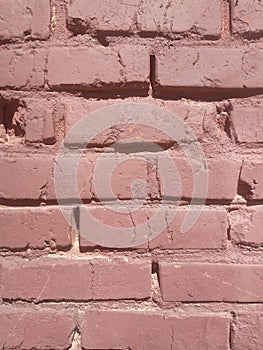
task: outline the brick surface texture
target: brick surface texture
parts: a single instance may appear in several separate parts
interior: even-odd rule
[[[39,350],[263,350],[263,31],[263,2],[259,0],[201,0],[197,1],[165,0],[66,0],[0,0],[0,349]]]

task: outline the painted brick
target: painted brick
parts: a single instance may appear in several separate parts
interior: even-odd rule
[[[148,48],[141,46],[129,46],[127,45],[120,48],[108,47],[74,47],[70,48],[66,47],[52,48],[49,51],[47,70],[47,78],[49,86],[58,89],[80,89],[95,90],[110,85],[114,85],[118,87],[125,85],[135,88],[144,89],[148,89],[149,68],[150,66]]]
[[[111,237],[107,228],[113,227],[118,229],[135,227],[128,237],[126,241],[131,247],[144,248],[150,247],[150,249],[158,248],[165,249],[221,249],[225,248],[227,235],[227,212],[223,209],[218,210],[192,209],[174,209],[167,207],[145,208],[141,208],[134,212],[124,213],[124,207],[115,207],[113,211],[106,208],[81,207],[79,212],[80,244],[81,249],[86,249],[98,245],[102,245],[107,246],[107,242],[111,244]],[[189,215],[191,220],[198,219],[188,232],[181,234],[182,225],[187,215]],[[100,232],[94,229],[87,214],[87,210],[102,226]],[[123,232],[119,232],[119,241],[116,237],[117,243],[122,247],[124,242],[123,239]],[[149,243],[141,245],[142,240]],[[153,217],[158,211],[158,217],[154,218]],[[138,226],[145,224],[143,228]],[[135,231],[136,237],[133,236]]]
[[[26,51],[22,49],[12,50],[3,49],[0,53],[0,88],[12,88],[16,89],[23,88],[29,89],[34,88],[44,87],[44,80],[45,62],[47,58],[47,52],[43,49]]]
[[[47,308],[37,309],[21,307],[18,308],[9,306],[2,306],[0,308],[1,317],[0,320],[0,345],[1,349],[15,349],[13,348],[28,350],[34,349],[41,350],[51,349],[64,350],[68,349],[71,345],[75,327],[76,327],[75,312],[69,309],[65,310],[61,309],[57,311]]]
[[[238,313],[236,317],[232,326],[231,339],[231,348],[234,350],[244,350],[242,349],[254,350],[261,349],[263,342],[262,336],[263,332],[263,315],[259,313],[252,314],[246,313],[242,314]]]
[[[245,161],[242,168],[240,176],[239,187],[239,194],[243,196],[245,199],[250,200],[259,200],[263,198],[263,183],[262,179],[263,163],[257,162],[251,162]]]
[[[239,210],[235,210],[230,213],[230,225],[231,229],[230,232],[231,238],[235,243],[240,244],[259,246],[263,244],[262,230],[263,220],[263,206],[251,206],[246,208],[240,208]]]
[[[263,23],[262,19],[263,13],[263,6],[261,1],[257,0],[252,2],[248,0],[240,0],[237,2],[232,0],[232,30],[234,34],[238,34],[248,38],[257,38],[263,35]]]
[[[82,328],[82,348],[86,350],[105,349],[132,349],[136,350],[143,349],[150,349],[157,350],[162,349],[167,350],[174,347],[180,349],[227,349],[229,323],[228,319],[222,315],[218,314],[208,314],[196,316],[190,315],[177,315],[173,313],[166,314],[160,312],[115,310],[111,311],[86,311],[84,318],[84,322]]]
[[[149,298],[151,294],[151,265],[150,261],[130,262],[124,260],[116,261],[106,260],[101,259],[91,260],[42,259],[29,262],[22,261],[18,262],[7,262],[3,264],[1,297],[10,300],[22,299],[20,300],[36,301],[53,300],[57,301],[68,300],[92,300],[123,299],[142,299]]]
[[[101,4],[86,2],[82,0],[77,0],[68,6],[68,28],[75,33],[82,33],[92,31],[112,33],[121,32],[131,33],[138,32],[158,35],[158,34],[181,33],[193,33],[208,38],[216,38],[220,37],[221,31],[221,6],[220,1],[216,0],[211,1],[203,0],[199,1],[198,5],[190,2],[183,3],[177,0],[172,2],[166,1],[165,3],[159,0],[154,2],[133,0],[127,4],[120,1],[121,0],[106,1]]]
[[[233,130],[234,136],[237,142],[242,144],[246,144],[263,143],[263,129],[261,121],[261,117],[263,112],[263,101],[260,99],[254,99],[247,102],[231,100],[233,110],[231,113],[231,119]]]
[[[260,63],[263,58],[263,51],[261,46],[252,46],[248,49],[238,48],[227,48],[229,49],[208,47],[196,48],[186,48],[186,47],[167,50],[157,54],[157,75],[156,80],[159,87],[170,88],[200,87],[213,88],[262,88],[262,82],[260,78],[263,72]]]
[[[162,296],[164,301],[200,302],[220,302],[224,301],[229,302],[262,302],[263,266],[259,265],[225,264],[196,264],[192,263],[182,264],[160,263],[160,279]]]
[[[10,0],[11,1],[0,0],[0,7],[1,18],[0,23],[0,41],[5,41],[23,39],[46,39],[49,37],[50,15],[50,4],[49,0]]]
[[[2,208],[0,211],[0,225],[1,229],[0,242],[0,247],[13,250],[16,249],[25,249],[29,248],[38,249],[42,249],[49,245],[52,248],[65,249],[70,247],[71,243],[71,228],[61,213],[59,208],[55,207],[40,207],[38,208],[25,207],[21,208],[7,208],[9,209]],[[71,212],[72,219],[73,221],[73,212]]]

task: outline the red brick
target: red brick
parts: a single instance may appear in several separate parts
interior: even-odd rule
[[[53,160],[51,157],[45,156],[38,157],[34,156],[32,158],[12,156],[0,159],[0,172],[1,176],[0,193],[0,197],[6,199],[35,199],[48,198],[49,196],[48,189],[52,181],[52,174]]]
[[[255,45],[244,51],[244,54],[242,60],[242,69],[244,73],[244,87],[249,88],[262,88],[262,81],[259,77],[263,76],[263,67],[261,63],[263,59],[263,46]]]
[[[21,208],[10,208],[6,209],[4,208],[0,209],[0,225],[1,229],[0,242],[0,247],[10,249],[24,249],[29,248],[38,249],[42,249],[48,246],[60,248],[69,248],[71,244],[71,235],[70,231],[71,227],[61,213],[59,208],[55,207],[44,207],[36,208],[25,207]],[[73,211],[71,214],[73,220]]]
[[[147,248],[148,244],[151,249],[157,248],[166,249],[196,249],[200,248],[213,249],[217,248],[220,249],[225,248],[227,233],[227,214],[224,209],[216,210],[180,208],[178,210],[163,206],[161,211],[159,207],[142,208],[132,213],[124,213],[124,207],[114,207],[115,211],[105,208],[84,207],[86,208],[80,208],[79,223],[81,236],[80,237],[80,247],[83,249],[97,245],[107,245],[106,241],[110,243],[109,231],[107,235],[107,227],[113,227],[118,229],[135,227],[130,236],[125,242],[131,246],[129,247],[138,246],[142,248]],[[192,220],[197,218],[197,220],[189,231],[185,233],[181,233],[182,224],[185,218],[188,214],[193,215]],[[87,216],[86,209],[101,225],[101,232],[96,232],[96,236]],[[116,238],[121,248],[124,242],[122,238],[122,232],[120,232],[119,240]],[[154,214],[159,210],[158,218],[152,219]],[[139,225],[145,224],[143,230]],[[145,245],[141,246],[143,238]],[[135,231],[136,237],[133,236]],[[200,217],[196,217],[199,213]],[[93,241],[97,238],[97,242]]]
[[[0,189],[0,198],[9,199],[16,199],[47,200],[53,200],[58,199],[55,190],[54,178],[53,174],[55,164],[53,156],[46,156],[41,155],[37,156],[25,157],[12,156],[4,158],[0,158],[0,174],[1,178]],[[67,166],[62,170],[63,184],[59,178],[57,184],[59,199],[76,199],[78,196],[77,191],[79,191],[82,198],[89,199],[91,198],[90,180],[92,173],[92,159],[88,158],[82,158],[78,166],[77,177],[79,188],[75,191],[72,185],[73,170],[73,162],[71,156],[65,156],[64,162]]]
[[[143,103],[154,104],[158,107],[162,107],[181,119],[186,121],[187,127],[194,132],[195,137],[201,142],[208,142],[218,144],[219,139],[224,143],[230,141],[223,128],[220,128],[218,124],[218,114],[216,104],[212,102],[208,103],[185,100],[173,101],[162,101],[146,98],[138,101]],[[145,142],[152,142],[161,145],[165,145],[173,143],[178,140],[175,140],[163,131],[149,126],[138,124],[130,124],[127,126],[123,120],[123,125],[116,125],[101,132],[94,137],[90,144],[108,146],[118,142],[124,144],[132,140],[145,147]],[[72,127],[76,127],[81,120],[87,117],[87,124],[90,113],[124,101],[120,99],[112,99],[93,101],[82,98],[62,98],[61,100],[64,107],[65,124],[66,134],[67,136]],[[87,144],[87,134],[85,128],[80,128],[76,139],[71,139],[71,144]],[[129,99],[128,102],[134,102],[134,99]],[[122,123],[121,116],[119,122]],[[171,129],[172,133],[176,129]]]
[[[179,87],[183,88],[188,87],[225,88],[243,88],[244,86],[248,88],[262,88],[262,81],[260,78],[262,74],[262,67],[259,62],[263,60],[263,51],[259,45],[246,50],[242,48],[214,48],[210,47],[194,48],[178,48],[167,51],[160,52],[157,56],[157,82],[160,87],[170,88],[175,87]]]
[[[262,302],[263,272],[263,266],[259,265],[225,264],[205,264],[186,263],[180,264],[164,263],[160,263],[160,279],[162,296],[164,301],[200,302],[207,302],[211,301],[218,302]]]
[[[260,99],[254,99],[247,102],[241,101],[236,101],[232,100],[231,102],[233,109],[231,113],[231,120],[234,134],[235,138],[238,143],[246,144],[261,143],[263,142],[263,129],[261,121],[261,116],[263,112],[263,101]]]
[[[46,39],[49,37],[50,15],[50,4],[49,0],[20,0],[22,1],[12,0],[8,1],[0,0],[0,7],[1,18],[0,25],[0,41],[5,41],[21,39]]]
[[[56,301],[69,300],[92,300],[123,299],[142,299],[149,298],[151,294],[151,261],[129,262],[122,260],[115,261],[99,259],[93,260],[42,259],[33,261],[22,261],[10,263],[7,262],[3,264],[2,280],[2,288],[1,295],[3,299],[14,300],[18,299],[38,302],[36,301],[52,300]]]
[[[121,86],[126,85],[143,89],[147,89],[148,85],[149,71],[149,56],[148,49],[144,47],[126,45],[120,48],[108,47],[74,47],[70,48],[66,47],[52,48],[49,52],[47,71],[48,69],[47,77],[49,86],[53,88],[60,89],[69,88],[93,90],[99,88],[109,85]]]
[[[148,177],[149,166],[145,157],[133,158],[126,155],[121,156],[107,156],[97,157],[96,169],[96,176],[94,173],[92,190],[95,196],[100,199],[115,199],[117,198],[122,199],[139,198],[143,199],[147,197],[154,197],[155,188],[158,188],[157,179],[155,182],[155,187],[151,188]],[[156,175],[156,170],[153,165],[150,170]],[[105,185],[109,182],[108,186]]]
[[[149,243],[150,248],[173,249],[220,249],[225,248],[227,236],[227,215],[225,209],[216,210],[198,209],[178,209],[177,213],[174,219],[168,227],[162,234]],[[200,214],[193,226],[186,233],[181,233],[182,225],[187,215],[193,215],[193,219]],[[173,210],[169,210],[165,217],[167,218],[171,217]]]
[[[238,179],[241,166],[241,161],[233,161],[225,159],[205,159],[207,170],[205,170],[202,164],[192,159],[193,163],[193,169],[191,166],[190,159],[180,157],[176,157],[175,153],[171,151],[170,156],[174,163],[180,177],[181,183],[175,178],[175,173],[174,168],[168,160],[168,157],[162,155],[158,157],[158,168],[160,174],[160,169],[163,169],[164,179],[161,176],[161,181],[165,180],[167,184],[175,184],[172,186],[167,186],[161,185],[161,192],[163,197],[178,197],[181,186],[182,198],[193,198],[227,200],[232,200],[235,196],[237,192]],[[204,182],[206,172],[207,176],[207,195],[205,190],[201,191],[201,186]],[[197,191],[196,195],[193,194],[194,184]]]
[[[84,318],[84,322],[82,328],[82,348],[86,350],[107,349],[131,349],[135,350],[146,349],[158,350],[160,349],[167,350],[172,348],[181,349],[226,349],[228,345],[229,321],[227,318],[219,314],[212,315],[206,314],[198,316],[188,315],[180,315],[172,313],[163,313],[159,312],[143,311],[105,310],[107,311],[86,311]]]
[[[22,88],[27,88],[27,89],[43,87],[44,85],[44,81],[45,61],[47,57],[46,51],[42,49],[26,51],[22,50],[4,49],[0,51],[0,88],[13,88],[17,89]]]
[[[259,313],[249,314],[248,312],[243,314],[237,314],[232,326],[231,339],[231,349],[236,350],[241,350],[245,349],[250,350],[258,350],[262,349],[263,339],[263,315]]]
[[[129,3],[124,3],[119,0],[110,1],[106,1],[101,4],[97,3],[92,3],[81,0],[77,0],[68,6],[68,27],[75,33],[84,33],[88,31],[107,32],[111,33],[120,32],[139,32],[153,34],[184,33],[188,32],[198,34],[205,37],[214,38],[220,37],[221,29],[221,6],[220,1],[216,0],[211,1],[203,0],[199,1],[198,5],[194,3],[167,2],[166,4],[159,0],[152,3],[142,2],[138,0],[134,0]]]
[[[262,229],[263,223],[263,206],[253,206],[246,208],[241,208],[230,213],[230,223],[231,231],[230,229],[231,238],[235,243],[248,245],[259,246],[263,245]]]
[[[232,30],[234,34],[238,34],[248,38],[256,38],[263,35],[263,23],[262,19],[263,13],[263,6],[261,1],[257,0],[252,2],[248,0],[240,0],[237,2],[232,0]]]
[[[53,110],[55,105],[53,101],[49,101],[44,99],[35,99],[27,98],[23,100],[25,108],[21,108],[17,113],[19,118],[20,115],[25,123],[25,138],[26,142],[31,143],[40,142],[48,144],[54,143],[56,138],[54,125],[53,118]]]
[[[71,345],[76,324],[74,311],[68,309],[56,311],[48,308],[37,309],[21,307],[17,308],[8,306],[1,306],[0,309],[1,316],[0,321],[0,345],[1,349],[17,349],[32,350],[30,349],[42,350],[51,349],[64,350],[68,349]]]
[[[257,162],[249,162],[245,161],[241,171],[239,185],[239,194],[243,196],[245,199],[252,200],[258,200],[263,199],[263,184],[262,177],[263,167],[263,163]]]

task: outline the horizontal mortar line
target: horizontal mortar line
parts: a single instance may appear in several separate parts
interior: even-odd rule
[[[25,98],[29,96],[37,96],[37,98],[42,98],[53,96],[56,98],[59,96],[66,98],[79,98],[81,97],[96,103],[96,101],[105,100],[109,99],[109,96],[99,96],[101,95],[95,96],[96,100],[85,91],[81,90],[76,92],[77,91],[64,91],[48,90],[44,90],[40,88],[35,90],[30,89],[28,90],[22,89],[0,88],[0,94],[8,95],[9,94],[16,98]],[[263,89],[248,89],[250,88],[245,89],[246,93],[244,93],[244,88],[239,88],[241,89],[236,89],[236,92],[241,94],[231,98],[237,98],[252,97],[254,96],[258,98],[261,95],[263,95]],[[170,87],[174,90],[179,90],[184,89],[187,91],[205,89],[212,92],[212,91],[219,92],[224,90],[224,88],[199,88],[187,87],[183,88],[177,87]],[[167,96],[158,97],[158,92],[153,100],[157,99],[172,100],[179,100],[183,98],[173,93],[172,96],[167,95]],[[122,99],[124,103],[128,99],[130,103],[130,97],[138,97],[137,95],[125,96],[118,96],[117,97],[115,93],[112,97],[113,100],[117,100]],[[214,98],[212,99],[203,99],[203,102],[213,102],[220,101],[223,99],[230,99],[230,93],[229,96],[221,97],[223,96],[218,96],[218,99]],[[156,90],[160,89],[160,91],[168,89],[169,90],[170,88],[165,87],[161,87],[155,86],[154,89]],[[194,96],[197,94],[193,94],[193,100],[199,99],[197,100],[200,101],[200,96]],[[142,99],[149,98],[148,94],[147,96],[142,96],[141,95]],[[233,92],[234,89],[228,89]],[[243,96],[247,94],[249,96]],[[98,89],[97,91],[102,91]]]
[[[172,157],[172,159],[189,159],[181,151],[181,147],[172,145],[171,148],[166,148],[160,151],[152,152],[148,150],[136,152],[136,151],[130,153],[126,152],[116,152],[112,145],[101,145],[95,148],[89,147],[83,147],[83,143],[80,144],[81,148],[74,147],[66,148],[62,155],[66,157],[80,156],[81,158],[85,158],[91,157],[91,160],[96,160],[95,155],[98,159],[103,155],[104,158],[117,157],[121,159],[128,157],[136,156],[145,158],[149,158],[148,161],[155,160],[154,156],[159,156]],[[7,160],[12,159],[12,157],[21,157],[22,154],[25,160],[26,159],[30,159],[30,156],[42,156],[45,158],[56,159],[58,155],[56,145],[49,146],[45,145],[41,152],[35,149],[33,144],[25,146],[19,143],[18,145],[24,148],[15,149],[11,152],[8,148],[8,144],[0,146],[0,159]],[[220,158],[218,158],[218,154],[214,153],[210,153],[205,159],[206,162],[220,159],[232,161],[237,161],[262,162],[262,151],[261,154],[259,145],[257,148],[247,148],[247,153],[242,152],[245,150],[241,149],[242,153],[241,154],[236,150],[231,150],[227,153],[220,154]],[[151,142],[147,141],[135,143],[136,146],[151,145]],[[135,144],[128,143],[118,143],[118,146],[130,146]],[[167,143],[160,143],[153,141],[158,146],[167,145]],[[182,145],[189,145],[190,143],[183,142]],[[230,155],[235,156],[234,160],[230,158]],[[25,151],[27,155],[27,158],[25,156]],[[258,153],[253,152],[258,150]],[[57,153],[50,153],[55,151]],[[173,152],[172,155],[169,151]]]
[[[93,38],[97,39],[101,42],[107,38],[109,41],[112,37],[115,38],[122,38],[137,39],[138,37],[141,39],[152,39],[150,38],[158,39],[162,39],[164,38],[170,41],[187,40],[193,37],[190,35],[195,34],[194,41],[199,41],[201,40],[205,42],[212,42],[220,40],[221,36],[219,33],[219,35],[205,34],[207,35],[198,34],[194,31],[190,29],[189,31],[185,32],[175,32],[169,31],[169,32],[154,30],[147,30],[143,29],[134,31],[121,29],[121,30],[111,29],[113,30],[103,30],[98,28],[94,30],[90,29],[88,25],[85,27],[87,28],[84,33],[78,30],[74,30],[75,26],[73,25],[70,30],[74,37],[81,35],[83,36],[92,35]]]
[[[57,200],[46,201],[40,200],[20,200],[4,199],[0,199],[0,206],[13,208],[14,207],[37,207],[35,208],[44,207],[48,207],[52,206],[57,207],[61,206],[62,207],[77,207],[83,205],[89,205],[92,207],[103,207],[104,205],[117,206],[124,206],[122,207],[130,206],[131,204],[135,205],[144,203],[145,207],[149,206],[153,208],[153,205],[160,206],[165,206],[186,207],[199,207],[201,208],[214,206],[227,207],[231,205],[231,201],[206,201],[205,203],[195,204],[191,204],[191,201],[186,200],[182,200],[179,204],[176,200],[172,201],[148,200],[144,201],[115,200],[117,199],[107,200],[103,199],[103,201],[95,200],[82,200],[82,204],[81,202],[68,199],[61,200],[59,204]]]
[[[223,49],[236,48],[249,48],[252,42],[244,41],[243,37],[235,35],[231,35],[231,41],[227,40],[221,36],[217,38],[209,38],[207,39],[200,36],[195,39],[190,38],[182,33],[174,33],[157,35],[158,31],[151,32],[147,32],[155,35],[153,37],[145,36],[146,32],[134,33],[124,32],[120,35],[113,35],[121,32],[103,31],[97,31],[96,33],[92,32],[94,38],[99,39],[104,36],[108,37],[109,49],[123,45],[124,42],[116,43],[115,39],[122,39],[129,43],[131,45],[145,47],[145,43],[149,44],[149,39],[158,40],[165,40],[164,45],[174,43],[175,47],[188,47],[192,48],[194,42],[196,48],[204,47],[219,48],[221,43]],[[1,47],[6,50],[19,49],[37,50],[54,48],[54,38],[52,35],[47,39],[30,39],[30,41],[19,40],[15,41],[2,42]],[[90,38],[90,33],[76,34],[66,40],[56,41],[56,48],[77,48],[81,47],[90,48],[95,47],[91,45]],[[252,38],[253,43],[262,43],[263,35],[259,36],[261,37]],[[83,41],[77,44],[75,40],[77,35],[80,35]],[[106,45],[102,45],[98,40],[98,47],[103,47]],[[211,46],[211,44],[215,44],[215,46]],[[179,35],[180,40],[177,39]],[[138,39],[138,34],[139,36],[139,42]]]
[[[162,86],[154,85],[154,98],[166,100],[179,100],[182,98],[188,98],[194,101],[213,102],[230,99],[234,99],[254,97],[258,97],[263,94],[263,88],[227,88],[199,87],[187,86],[183,87],[173,86]],[[207,96],[211,93],[210,97]]]
[[[256,97],[263,94],[263,88],[228,88],[198,87],[188,86],[184,87],[172,86],[163,86],[153,85],[153,99],[174,100],[179,100],[182,98],[188,98],[197,101],[209,102],[218,101],[234,98]],[[141,83],[141,88],[135,80],[134,83],[124,84],[126,85],[107,84],[100,88],[86,87],[75,85],[71,85],[64,87],[54,87],[44,88],[42,87],[34,88],[34,92],[57,93],[64,93],[71,94],[72,96],[88,98],[94,98],[98,97],[102,100],[109,99],[120,99],[134,97],[148,97],[148,86],[151,81],[145,81],[145,83]],[[11,91],[15,92],[32,93],[32,90],[26,87],[25,88],[15,89],[9,86],[0,88],[2,92]],[[210,97],[206,96],[211,93]],[[136,87],[132,85],[136,83]],[[120,96],[116,96],[117,93]]]
[[[2,298],[3,303],[4,302],[12,302],[10,301],[19,302],[28,302],[37,305],[44,303],[50,303],[48,302],[55,303],[73,302],[76,303],[86,303],[94,301],[99,302],[116,302],[116,299],[110,299],[112,298],[104,299],[86,299],[78,300],[62,298],[55,301],[52,299],[48,300],[48,299],[41,301],[43,300],[28,300],[21,298],[10,299],[8,298]],[[122,298],[118,299],[120,302],[131,301],[139,302],[148,301],[152,298],[151,297],[147,297],[145,298]]]
[[[130,299],[94,300],[90,300],[76,301],[72,300],[54,301],[55,300],[35,302],[20,299],[14,300],[8,299],[2,299],[2,305],[6,305],[18,306],[18,308],[22,308],[25,306],[37,307],[37,305],[51,307],[49,306],[57,307],[65,304],[66,308],[84,306],[86,310],[93,306],[97,307],[118,306],[118,308],[125,307],[123,308],[130,307],[129,311],[140,311],[137,307],[141,307],[141,311],[163,311],[178,313],[197,311],[206,312],[213,312],[222,314],[226,313],[227,314],[234,311],[239,312],[243,307],[245,312],[263,312],[263,302],[220,302],[207,301],[197,302],[169,302],[157,301],[150,298],[147,300]],[[212,308],[208,311],[206,307]],[[193,307],[193,309],[189,309],[189,307]],[[257,310],[259,306],[261,310]],[[111,310],[117,311],[115,308]],[[136,307],[136,310],[131,308]],[[203,307],[206,309],[199,309]],[[82,307],[80,311],[84,310]]]
[[[17,261],[23,261],[24,257],[26,253],[39,253],[39,255],[33,254],[30,261],[37,261],[49,258],[50,262],[56,260],[71,261],[71,259],[80,260],[88,260],[92,259],[109,258],[115,260],[125,258],[132,259],[131,262],[141,262],[141,258],[145,262],[152,264],[153,262],[157,264],[165,263],[178,265],[182,264],[193,265],[199,264],[204,265],[225,265],[230,263],[241,266],[252,265],[263,265],[262,247],[251,250],[252,247],[247,247],[247,250],[234,247],[237,249],[217,248],[195,248],[165,249],[153,248],[150,250],[136,247],[126,248],[122,248],[90,247],[89,251],[85,252],[77,251],[73,251],[72,246],[65,250],[47,251],[47,247],[40,249],[32,249],[30,248],[15,252],[7,249],[1,249],[0,256],[0,261],[5,262],[17,258]],[[254,260],[248,261],[248,252],[250,254],[249,258]],[[98,252],[101,252],[101,257],[98,258]],[[68,255],[69,251],[71,253],[70,258]]]
[[[136,81],[133,83],[137,85],[133,87],[125,85],[119,87],[114,85],[108,84],[101,88],[97,89],[86,87],[70,85],[69,87],[47,88],[39,87],[34,89],[35,92],[53,92],[62,93],[67,92],[67,93],[71,92],[73,97],[75,95],[78,97],[84,97],[80,94],[86,95],[90,98],[100,97],[100,99],[116,99],[132,97],[148,97],[148,89],[149,81],[146,80],[140,87]],[[20,92],[32,92],[32,89],[26,87],[22,89],[13,89],[9,86],[5,87],[2,87],[2,93],[7,90],[10,91],[10,90]],[[118,94],[118,96],[115,95]]]
[[[63,151],[63,156],[67,157],[79,155],[81,152],[81,157],[92,157],[97,156],[98,158],[102,155],[105,157],[114,157],[125,158],[125,156],[130,157],[134,155],[146,158],[148,157],[150,161],[153,156],[170,156],[169,151],[176,152],[172,154],[174,160],[183,158],[187,160],[186,156],[180,152],[181,146],[168,148],[158,152],[143,151],[130,153],[117,152],[109,145],[100,145],[100,147],[94,148],[84,147],[81,143],[81,149],[76,147],[66,148],[64,153]],[[19,157],[24,156],[26,151],[27,156],[41,156],[52,159],[56,159],[58,153],[51,153],[55,151],[57,152],[56,145],[49,146],[45,145],[43,149],[39,151],[34,148],[34,144],[24,146],[24,149],[16,149],[12,152],[8,149],[0,148],[0,158],[6,160],[12,159],[12,157]],[[262,151],[261,154],[259,145],[257,148],[247,148],[247,153],[244,153],[244,148],[240,148],[243,153],[239,154],[237,150],[231,150],[226,154],[221,154],[219,159],[234,160],[228,157],[231,155],[236,157],[233,159],[236,161],[262,162]],[[206,157],[206,162],[213,160],[218,160],[218,154],[210,152],[209,157]],[[129,146],[131,143],[120,143],[121,146]],[[143,142],[140,144],[152,144],[149,142]],[[156,144],[161,146],[163,144],[154,142]],[[254,152],[258,150],[258,154]],[[165,142],[163,145],[167,145]],[[186,142],[184,145],[188,145]],[[7,148],[8,144],[6,144],[6,148]],[[251,158],[252,154],[254,158]]]
[[[168,257],[173,256],[179,259],[185,258],[188,260],[179,260],[173,263],[196,263],[197,260],[194,260],[196,254],[196,259],[200,259],[200,254],[210,254],[208,261],[203,260],[199,263],[222,263],[219,261],[211,262],[211,254],[233,253],[226,248],[191,248],[193,249],[188,248],[162,249],[162,251],[158,248],[142,248],[138,247],[118,248],[105,247],[97,245],[89,247],[80,247],[77,253],[73,250],[73,246],[65,247],[65,248],[58,246],[54,253],[49,246],[42,248],[34,248],[29,245],[25,248],[18,248],[0,247],[0,257],[20,257],[24,254],[33,252],[40,254],[35,259],[48,257],[54,259],[60,258],[67,260],[67,254],[71,252],[71,258],[82,259],[92,258],[92,253],[94,253],[96,258],[95,251],[105,255],[106,256],[111,256],[113,252],[115,253],[119,252],[121,258],[125,252],[126,257],[137,255],[135,256],[148,259],[152,258],[157,259],[167,258],[166,261],[161,260],[160,262],[171,262]],[[262,247],[258,247],[257,253],[262,253]],[[252,246],[245,246],[251,251],[249,248],[257,249]],[[82,235],[78,232],[75,232],[79,237]],[[192,260],[189,260],[189,255],[192,255]]]
[[[255,259],[259,259],[258,262],[254,262],[245,261],[239,263],[242,265],[247,263],[252,264],[263,263],[263,259],[262,254],[263,248],[262,244],[256,247],[252,244],[242,245],[236,245],[234,243],[232,248],[223,247],[207,248],[209,247],[199,248],[190,248],[186,247],[178,248],[161,248],[157,247],[143,248],[138,247],[122,248],[115,248],[105,247],[97,245],[93,247],[80,247],[80,252],[82,259],[86,254],[91,254],[95,250],[105,254],[111,254],[113,250],[120,253],[124,252],[131,255],[135,253],[141,255],[147,254],[146,258],[151,258],[153,262],[159,263],[164,262],[179,264],[182,263],[212,263],[221,264],[227,263],[231,260],[237,264],[239,264],[238,258],[247,258],[247,253],[250,253],[250,258]],[[231,255],[235,253],[235,258]],[[233,242],[227,240],[228,243]],[[209,254],[208,258],[205,254]],[[174,258],[178,260],[171,260]],[[88,258],[90,255],[86,255]]]

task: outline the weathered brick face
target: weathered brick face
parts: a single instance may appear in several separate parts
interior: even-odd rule
[[[43,350],[108,350],[112,349],[153,350],[254,350],[263,349],[263,206],[263,3],[259,0],[202,0],[198,1],[108,0],[102,1],[80,0],[0,0],[0,349]]]

